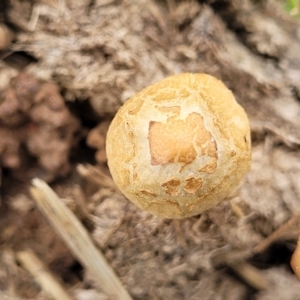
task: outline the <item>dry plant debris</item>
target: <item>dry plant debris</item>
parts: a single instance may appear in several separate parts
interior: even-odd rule
[[[36,257],[36,255],[30,251],[21,251],[16,254],[17,258],[22,265],[31,273],[34,278],[41,286],[44,291],[54,299],[69,300],[73,299],[66,293],[64,288],[47,269],[47,268],[40,259]]]
[[[87,269],[91,274],[97,285],[108,295],[113,299],[120,300],[128,300],[132,299],[124,288],[105,258],[99,250],[95,247],[86,230],[81,224],[76,217],[63,203],[54,192],[46,183],[39,179],[35,178],[32,183],[34,187],[30,189],[34,199],[38,207],[48,220],[56,231],[72,251],[72,252],[77,258]],[[17,255],[21,261],[25,263],[23,253]],[[62,299],[55,295],[56,299]]]
[[[187,72],[210,74],[222,80],[232,91],[249,116],[253,143],[253,166],[239,187],[222,203],[198,216],[180,221],[170,221],[155,217],[134,207],[122,196],[114,185],[104,164],[104,129],[90,143],[100,150],[98,166],[81,165],[78,169],[82,179],[74,171],[65,181],[59,180],[52,185],[61,199],[76,212],[131,296],[135,299],[240,299],[263,300],[276,299],[299,300],[300,282],[289,268],[289,259],[295,247],[298,234],[282,234],[281,228],[300,213],[300,163],[299,145],[300,43],[298,21],[285,14],[277,1],[232,0],[178,1],[129,1],[99,0],[95,1],[45,0],[11,0],[4,17],[16,30],[13,44],[4,53],[26,53],[35,59],[24,71],[41,84],[55,84],[57,89],[62,90],[67,101],[88,101],[98,115],[100,123],[110,119],[127,99],[150,84],[172,74]],[[75,263],[70,250],[64,248],[26,194],[30,181],[15,181],[7,167],[30,162],[11,149],[18,147],[15,133],[22,116],[22,110],[18,108],[18,114],[13,114],[14,118],[1,118],[2,136],[7,136],[7,148],[1,148],[1,165],[3,169],[1,190],[2,198],[0,249],[0,298],[45,300],[46,297],[27,272],[16,263],[15,254],[29,247],[57,277],[61,278],[76,300],[107,299],[104,294],[96,290],[95,283],[87,271]],[[9,89],[9,81],[20,72],[0,61],[0,86],[2,91]],[[254,281],[238,268],[239,262],[248,264],[256,278],[264,277],[268,283],[262,288],[248,289]],[[217,254],[225,250],[233,254],[229,264],[214,265],[214,259]],[[269,237],[266,248],[259,253],[260,257],[248,251],[263,243]],[[39,116],[22,106],[28,121]],[[81,156],[80,162],[90,162],[89,153]],[[30,127],[23,127],[21,137],[28,136]],[[238,278],[226,271],[237,267]],[[85,125],[88,121],[78,109],[77,113]],[[42,110],[51,111],[47,103],[41,102]],[[57,175],[61,173],[59,167],[53,172]]]
[[[0,131],[1,135],[0,148],[0,165],[7,168],[16,169],[21,167],[22,161],[21,145],[25,145],[29,153],[37,158],[40,166],[46,170],[51,177],[62,176],[66,175],[70,171],[69,158],[70,151],[75,144],[75,134],[79,127],[79,122],[70,112],[66,106],[57,86],[53,83],[48,83],[40,81],[34,77],[24,72],[11,80],[9,87],[2,91],[0,97]]]

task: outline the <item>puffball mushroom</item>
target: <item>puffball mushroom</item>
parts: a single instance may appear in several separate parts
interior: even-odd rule
[[[184,73],[167,78],[142,90],[125,103],[118,111],[110,126],[107,134],[106,147],[109,169],[116,184],[126,197],[139,207],[151,213],[162,217],[179,219],[196,215],[214,206],[228,195],[250,168],[251,158],[250,132],[248,119],[244,110],[236,101],[231,91],[219,80],[207,74],[196,74]]]

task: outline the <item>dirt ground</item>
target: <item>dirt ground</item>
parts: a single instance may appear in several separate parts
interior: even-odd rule
[[[103,286],[70,246],[63,241],[58,230],[41,211],[30,190],[33,178],[39,178],[48,183],[64,203],[84,226],[132,299],[245,300],[300,299],[300,282],[290,267],[290,260],[296,246],[300,227],[300,31],[300,22],[286,13],[281,2],[274,0],[207,0],[203,1],[183,0],[137,0],[8,0],[0,2],[0,174],[1,196],[0,221],[0,300],[44,299],[63,299],[48,292],[50,280],[40,284],[41,273],[52,274],[69,297],[65,299],[88,300],[123,299],[115,295],[114,287]],[[110,122],[119,107],[130,97],[145,87],[167,76],[182,72],[208,73],[222,80],[232,91],[249,116],[252,136],[252,167],[239,186],[220,204],[198,216],[180,220],[173,220],[156,217],[135,207],[115,187],[106,164],[105,137]],[[37,262],[28,266],[22,257],[25,252],[42,263],[35,273],[31,267],[39,266]]]

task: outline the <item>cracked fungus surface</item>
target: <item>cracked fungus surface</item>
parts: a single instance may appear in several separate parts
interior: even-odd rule
[[[151,156],[151,165],[164,165],[170,163],[182,163],[185,165],[191,163],[197,156],[208,155],[215,158],[215,163],[217,158],[217,149],[215,141],[210,132],[208,132],[204,126],[202,116],[197,113],[191,113],[184,119],[178,119],[180,109],[179,107],[177,115],[170,117],[164,122],[160,122],[150,121],[149,126],[149,144]]]
[[[116,115],[110,126],[107,137],[107,150],[108,162],[111,173],[117,185],[126,197],[141,208],[160,216],[171,218],[181,218],[198,214],[220,202],[237,184],[250,167],[251,154],[250,150],[250,133],[248,120],[244,111],[235,100],[231,92],[226,88],[222,82],[209,75],[203,74],[180,74],[165,79],[143,90],[125,103]]]

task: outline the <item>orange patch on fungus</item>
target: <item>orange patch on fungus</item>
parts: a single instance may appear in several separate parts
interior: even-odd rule
[[[166,123],[150,121],[149,126],[149,131],[148,135],[152,165],[164,165],[170,163],[178,163],[188,164],[192,162],[197,156],[206,155],[217,158],[217,149],[216,144],[210,132],[206,130],[203,123],[203,119],[201,115],[197,113],[191,113],[184,119],[179,119],[177,115],[169,117]]]
[[[162,184],[163,185],[161,186],[166,188],[166,193],[174,196],[179,194],[179,188],[178,188],[180,184],[180,180],[178,179],[172,179],[168,181]]]
[[[203,182],[201,178],[197,178],[191,177],[186,180],[186,185],[185,183],[184,189],[187,193],[191,194],[195,194],[197,190],[199,190],[202,186]]]
[[[207,164],[202,168],[198,171],[201,172],[203,172],[209,174],[211,174],[216,170],[217,166],[217,162],[215,158],[213,161]]]

